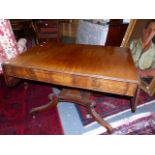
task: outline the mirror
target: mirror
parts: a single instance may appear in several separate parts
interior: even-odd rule
[[[150,19],[132,19],[134,20],[130,20],[130,22],[123,39],[121,45],[121,47],[129,47],[130,42],[134,39],[138,39],[138,38],[142,37],[142,32],[146,24]],[[148,80],[145,78],[141,78],[141,83],[140,85],[141,89],[142,89],[151,96],[154,94],[155,90],[155,77],[152,78]],[[155,36],[152,40],[153,43],[155,43]]]

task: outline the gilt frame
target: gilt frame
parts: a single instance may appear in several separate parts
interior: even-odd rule
[[[129,43],[131,40],[131,38],[134,38],[134,34],[136,29],[138,29],[135,27],[138,27],[140,22],[141,22],[141,26],[142,24],[144,28],[145,23],[148,21],[147,19],[143,20],[132,19],[132,21],[131,19],[127,29],[121,44],[121,47],[129,47]],[[146,83],[145,81],[141,79],[141,81],[140,88],[146,92],[149,96],[152,96],[155,92],[155,78],[154,76],[150,83]],[[139,29],[137,30],[142,31],[142,29],[139,30]],[[143,22],[144,20],[144,24]],[[140,27],[142,28],[142,26]]]
[[[127,45],[131,36],[136,24],[137,20],[136,19],[132,19],[130,22],[125,34],[121,44],[121,47],[127,47]]]

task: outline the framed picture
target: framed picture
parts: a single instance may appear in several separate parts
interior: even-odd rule
[[[130,22],[125,34],[122,41],[121,46],[122,47],[129,47],[130,43],[133,39],[137,39],[142,37],[143,28],[144,30],[146,23],[151,19],[132,19],[134,20],[130,20]],[[153,77],[150,81],[150,79],[148,80],[141,78],[141,86],[140,84],[141,89],[142,89],[151,96],[154,94],[155,90],[155,77]],[[153,39],[152,41],[154,42]]]
[[[130,22],[124,37],[122,43],[121,42],[121,47],[128,47],[130,42],[131,42],[131,40],[140,38],[142,34],[142,32],[146,24],[150,19],[140,19],[136,20],[138,19],[132,19],[134,20],[130,20]]]

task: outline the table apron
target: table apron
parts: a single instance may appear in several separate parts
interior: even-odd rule
[[[133,82],[133,83],[126,80],[122,81],[113,80],[111,79],[107,79],[99,77],[92,77],[88,75],[87,76],[83,75],[79,75],[75,74],[52,71],[37,69],[20,67],[16,67],[6,64],[4,67],[5,70],[5,74],[7,74],[7,76],[11,76],[24,79],[39,81],[48,83],[60,85],[65,86],[90,90],[102,92],[111,93],[122,95],[130,96],[134,96],[138,86],[138,84]]]

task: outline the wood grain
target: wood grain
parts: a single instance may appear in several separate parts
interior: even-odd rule
[[[136,69],[134,65],[130,51],[128,48],[114,47],[107,46],[85,45],[68,44],[54,43],[50,42],[50,43],[37,46],[20,55],[17,57],[10,60],[4,64],[4,69],[7,76],[12,76],[27,79],[40,81],[72,87],[98,91],[126,95],[130,96],[134,96],[136,87],[139,83],[139,78],[137,74]]]

